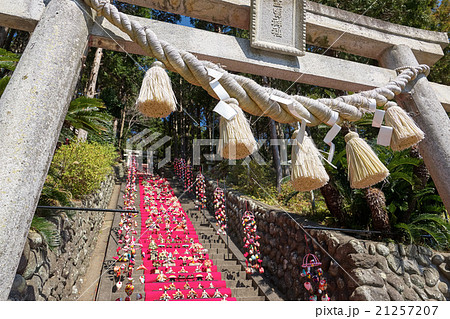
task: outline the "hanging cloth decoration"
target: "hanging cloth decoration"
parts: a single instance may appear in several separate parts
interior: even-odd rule
[[[387,102],[384,107],[386,111],[385,116],[385,124],[393,128],[393,132],[391,141],[390,146],[394,151],[400,151],[408,148],[420,142],[424,137],[424,133],[416,124],[413,120],[406,112],[406,111],[399,106],[394,102]]]
[[[183,184],[185,183],[186,173],[186,162],[184,158],[180,159],[180,165],[179,163],[180,171],[180,179]]]
[[[112,258],[122,263],[118,264],[114,267],[114,281],[113,292],[119,291],[123,285],[126,278],[128,279],[128,283],[125,286],[125,291],[126,295],[125,299],[119,298],[116,300],[121,300],[130,301],[134,290],[133,279],[133,273],[135,264],[136,250],[140,247],[136,243],[136,239],[134,235],[138,235],[134,227],[137,227],[137,222],[133,219],[137,216],[135,213],[127,212],[127,210],[135,210],[136,186],[137,167],[136,162],[136,158],[133,156],[131,160],[131,164],[128,171],[127,185],[126,185],[124,197],[124,208],[125,212],[122,212],[120,221],[118,225],[119,229],[117,230],[118,242],[119,245],[116,250],[117,255]]]
[[[236,112],[235,116],[228,120],[222,116],[220,119],[220,137],[218,149],[219,154],[224,158],[231,159],[241,159],[246,157],[255,152],[257,148],[257,144],[251,130],[249,122],[242,110],[238,105],[237,100],[233,99],[229,99],[224,102]]]
[[[299,191],[310,191],[324,186],[328,182],[329,177],[322,163],[320,154],[311,137],[309,137],[305,131],[301,142],[298,135],[300,130],[296,130],[293,134],[292,138],[294,143],[292,148],[291,161],[291,182],[294,188]]]
[[[225,196],[223,190],[219,187],[217,187],[214,192],[214,200],[213,204],[214,204],[215,215],[217,222],[216,224],[219,228],[218,233],[222,232],[224,234],[226,233],[227,223],[226,219],[225,206]]]
[[[147,71],[144,77],[136,104],[137,110],[149,117],[160,118],[164,118],[166,117],[176,110],[176,99],[171,84],[169,76],[164,68],[164,64],[156,60]]]
[[[365,188],[373,185],[385,179],[389,174],[388,170],[378,158],[374,152],[366,142],[362,139],[359,136],[356,132],[349,132],[345,137],[348,168],[348,175],[350,182],[350,186],[353,188]]]
[[[327,283],[326,279],[323,275],[323,271],[320,267],[321,263],[317,257],[313,254],[307,253],[303,259],[301,276],[304,280],[305,278],[304,287],[308,292],[310,301],[330,301],[330,298],[327,293]]]
[[[196,198],[198,202],[199,208],[200,206],[203,210],[206,206],[206,188],[205,179],[201,172],[201,171],[197,174],[196,181]]]
[[[265,271],[261,265],[262,261],[259,249],[260,245],[259,241],[260,237],[256,232],[257,228],[255,219],[254,215],[251,211],[247,211],[243,214],[242,221],[242,225],[244,229],[244,246],[243,246],[246,251],[243,256],[246,258],[246,266],[247,264],[246,273],[252,274],[256,272],[262,273]]]
[[[174,160],[174,169],[175,175],[179,178],[181,178],[180,165],[180,159],[176,158]]]
[[[188,193],[192,193],[193,192],[192,188],[193,182],[193,177],[192,168],[190,164],[188,162],[185,167],[185,189]]]

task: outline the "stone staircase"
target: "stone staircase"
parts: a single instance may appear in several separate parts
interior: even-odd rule
[[[266,297],[260,293],[259,289],[255,287],[251,278],[248,278],[244,268],[238,261],[236,257],[228,250],[226,244],[210,224],[216,222],[210,218],[212,217],[206,217],[204,213],[198,210],[190,209],[187,212],[190,219],[199,237],[199,242],[207,249],[210,257],[214,264],[218,266],[218,271],[222,272],[222,280],[226,280],[227,286],[232,290],[232,296],[236,298],[239,301],[262,301],[266,300]]]

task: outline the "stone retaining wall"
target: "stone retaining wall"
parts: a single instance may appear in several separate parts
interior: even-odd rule
[[[78,296],[83,277],[88,267],[91,254],[94,249],[99,231],[103,223],[104,212],[87,212],[61,213],[51,218],[51,222],[55,224],[61,237],[60,246],[52,250],[48,248],[42,237],[38,232],[30,230],[10,294],[9,300],[75,300]],[[80,203],[74,204],[86,207],[107,208],[114,188],[115,176],[110,174],[102,184],[100,190],[85,199]]]
[[[317,255],[322,263],[322,267],[328,280],[328,293],[332,300],[449,300],[450,253],[439,253],[422,246],[378,242],[360,239],[336,231],[307,230],[316,242],[308,241],[309,250]],[[305,234],[295,221],[306,222],[294,214],[288,214],[276,208],[242,196],[237,191],[227,190],[226,194],[228,225],[228,232],[234,243],[242,250],[243,243],[242,215],[248,204],[248,209],[254,212],[257,225],[257,231],[260,236],[261,252],[263,257],[264,277],[274,285],[290,300],[307,300],[308,294],[303,287],[304,280],[300,276],[302,260],[306,251]],[[217,184],[213,181],[208,181],[207,186],[208,209],[214,214],[212,205],[214,188]],[[322,250],[317,243],[321,245],[327,253]]]

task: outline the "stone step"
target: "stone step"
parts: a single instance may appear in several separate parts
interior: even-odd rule
[[[203,247],[207,249],[208,249],[208,254],[222,254],[226,255],[228,252],[229,251],[225,248],[209,248],[209,249],[204,246]],[[232,256],[231,252],[230,255],[231,256]]]
[[[199,241],[203,241],[206,243],[218,243],[222,242],[219,236],[215,234],[208,234],[200,232],[198,233]]]
[[[252,287],[252,281],[250,280],[226,280],[226,286],[229,288],[248,287]]]
[[[227,272],[223,272],[222,275],[222,280],[246,280],[246,275],[247,275],[245,271],[234,271],[229,273]]]
[[[218,237],[217,237],[214,235],[208,235],[198,234],[199,238],[199,240],[202,244],[203,245],[220,244],[224,245],[223,241]]]
[[[206,227],[210,227],[210,224],[208,220],[204,218],[193,218],[192,220],[192,218],[190,219],[193,225],[196,225]]]
[[[213,228],[204,226],[203,227],[201,223],[200,225],[196,226],[194,224],[194,226],[196,229],[197,233],[212,234],[216,234],[216,232]]]
[[[218,234],[211,230],[212,231],[197,231],[199,238],[208,239],[216,239],[221,238],[218,235]]]
[[[209,231],[210,230],[206,231],[197,231],[197,233],[199,236],[199,238],[210,239],[218,239],[219,237],[217,233],[216,234],[213,230]]]
[[[255,295],[255,296],[243,297],[239,297],[238,296],[237,301],[264,301],[266,300],[264,296]]]
[[[249,297],[258,296],[258,293],[256,289],[252,287],[240,287],[238,288],[230,288],[232,293],[232,296],[237,298],[240,297]]]
[[[223,249],[225,248],[225,244],[224,244],[218,240],[217,241],[217,242],[206,241],[204,240],[199,240],[203,247],[209,250],[219,249]]]
[[[232,258],[218,258],[212,257],[214,258],[209,258],[215,262],[214,265],[228,266],[232,266],[237,265],[237,260]]]
[[[232,255],[231,254],[223,253],[209,253],[210,260],[211,259],[215,261],[226,260],[224,259],[233,260],[231,259]]]
[[[214,250],[221,249],[225,249],[225,244],[221,243],[204,243],[206,244],[202,244],[203,248],[207,249],[213,253],[214,253]],[[225,253],[221,253],[221,254],[225,254],[226,252]]]
[[[217,265],[218,270],[221,272],[237,272],[242,270],[242,268],[241,266],[236,264],[237,265],[228,266],[230,265],[226,266]]]

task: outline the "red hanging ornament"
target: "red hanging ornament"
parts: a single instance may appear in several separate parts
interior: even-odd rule
[[[220,187],[217,187],[214,192],[214,202],[215,216],[217,221],[217,225],[219,228],[218,233],[222,232],[224,234],[226,233],[227,223],[225,209],[225,195],[223,191]]]
[[[262,261],[259,249],[259,244],[258,239],[260,238],[256,234],[257,227],[254,215],[251,211],[246,211],[242,217],[242,225],[244,229],[244,247],[246,251],[244,255],[247,259],[246,262],[247,266],[246,271],[247,273],[251,274],[256,272],[263,273],[264,271],[263,267],[261,267]]]
[[[198,203],[199,207],[203,208],[202,209],[206,207],[206,188],[205,179],[201,172],[200,171],[197,175],[196,180],[196,196]]]

